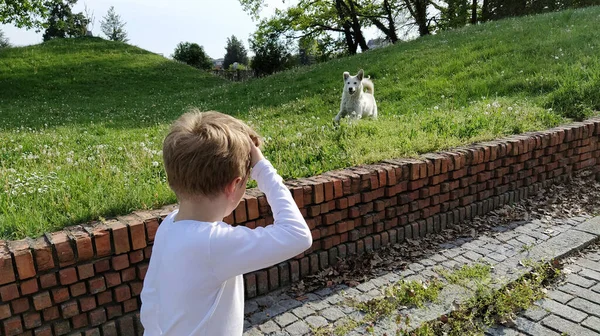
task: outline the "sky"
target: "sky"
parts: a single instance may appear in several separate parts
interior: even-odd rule
[[[85,5],[95,15],[95,23],[92,28],[93,36],[102,36],[100,29],[100,21],[110,7],[114,5],[116,13],[127,23],[125,28],[128,34],[129,43],[150,51],[169,57],[179,42],[194,42],[202,45],[209,56],[215,59],[224,57],[227,37],[234,35],[243,41],[248,50],[248,39],[255,30],[257,24],[242,8],[238,0],[80,0],[74,7],[74,12],[84,12]],[[11,43],[16,46],[30,45],[42,42],[42,33],[37,33],[33,30],[19,29],[10,25],[0,25],[0,29],[4,31]],[[271,16],[276,8],[286,8],[283,0],[265,0],[267,7],[261,13],[262,17]],[[364,31],[367,39],[376,37],[374,29],[369,29]],[[289,0],[284,1],[289,4]]]

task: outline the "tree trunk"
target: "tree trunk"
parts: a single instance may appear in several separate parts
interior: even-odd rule
[[[484,22],[489,20],[490,18],[489,5],[490,7],[489,0],[483,0],[482,10],[482,14],[481,21],[483,21]]]
[[[360,46],[362,51],[368,50],[369,48],[362,32],[361,26],[355,6],[353,0],[348,0],[349,6],[350,7],[346,7],[352,20],[352,28],[355,42]]]
[[[415,20],[418,27],[420,36],[430,35],[429,27],[427,20],[427,10],[428,0],[404,0],[404,2],[411,15]]]
[[[471,24],[473,25],[477,24],[477,6],[478,2],[477,0],[473,0],[472,2],[472,6],[471,10],[472,10],[471,20]]]
[[[343,23],[342,25],[347,46],[349,54],[352,55],[356,54],[357,48],[352,32],[350,23],[348,21],[343,8],[343,0],[335,0],[335,4],[337,13],[339,18]]]

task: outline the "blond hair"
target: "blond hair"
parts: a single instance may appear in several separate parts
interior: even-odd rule
[[[195,108],[184,114],[173,123],[170,130],[163,143],[163,159],[169,185],[178,197],[201,195],[209,196],[222,192],[226,185],[238,177],[246,178],[250,170],[250,149],[249,136],[256,145],[260,145],[257,133],[240,120],[225,114],[214,111],[201,112]]]

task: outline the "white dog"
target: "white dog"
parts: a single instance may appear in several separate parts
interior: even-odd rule
[[[374,86],[369,78],[364,78],[364,72],[361,68],[356,76],[350,76],[349,72],[343,72],[344,84],[344,88],[339,112],[334,119],[334,123],[339,123],[340,119],[346,116],[358,119],[368,117],[377,118],[377,107],[374,96]],[[363,92],[364,88],[368,92]]]

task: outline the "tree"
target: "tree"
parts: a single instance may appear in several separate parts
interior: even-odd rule
[[[276,35],[264,36],[254,34],[253,38],[250,41],[250,49],[255,53],[251,66],[255,73],[255,77],[260,77],[290,68],[294,65],[293,58],[287,49],[284,43],[278,39]]]
[[[37,28],[38,30],[42,28],[49,14],[48,8],[45,4],[46,0],[0,0],[0,24],[12,24],[20,28]]]
[[[445,0],[446,6],[440,9],[441,13],[441,21],[438,28],[444,29],[448,29],[459,28],[465,26],[469,20],[469,0]],[[477,15],[472,13],[471,13],[471,15]]]
[[[176,60],[197,68],[206,70],[211,69],[213,65],[211,60],[206,54],[202,46],[195,43],[185,42],[180,42],[177,46],[172,57]]]
[[[59,0],[45,2],[49,9],[49,14],[48,21],[46,24],[47,27],[43,36],[43,40],[47,41],[51,39],[57,38],[78,37],[85,36],[87,31],[88,20],[83,13],[74,14],[72,11],[72,6],[76,4],[77,0],[67,0],[63,1]]]
[[[100,22],[102,32],[106,35],[109,40],[123,42],[128,42],[127,33],[124,29],[126,22],[123,22],[120,16],[115,11],[114,6],[111,6],[106,14]]]
[[[224,59],[223,65],[224,69],[228,69],[230,65],[236,62],[240,64],[248,65],[248,59],[247,52],[242,42],[233,35],[227,39],[226,52]]]
[[[0,49],[11,47],[11,45],[9,41],[8,37],[6,37],[6,36],[2,30],[0,30]]]

